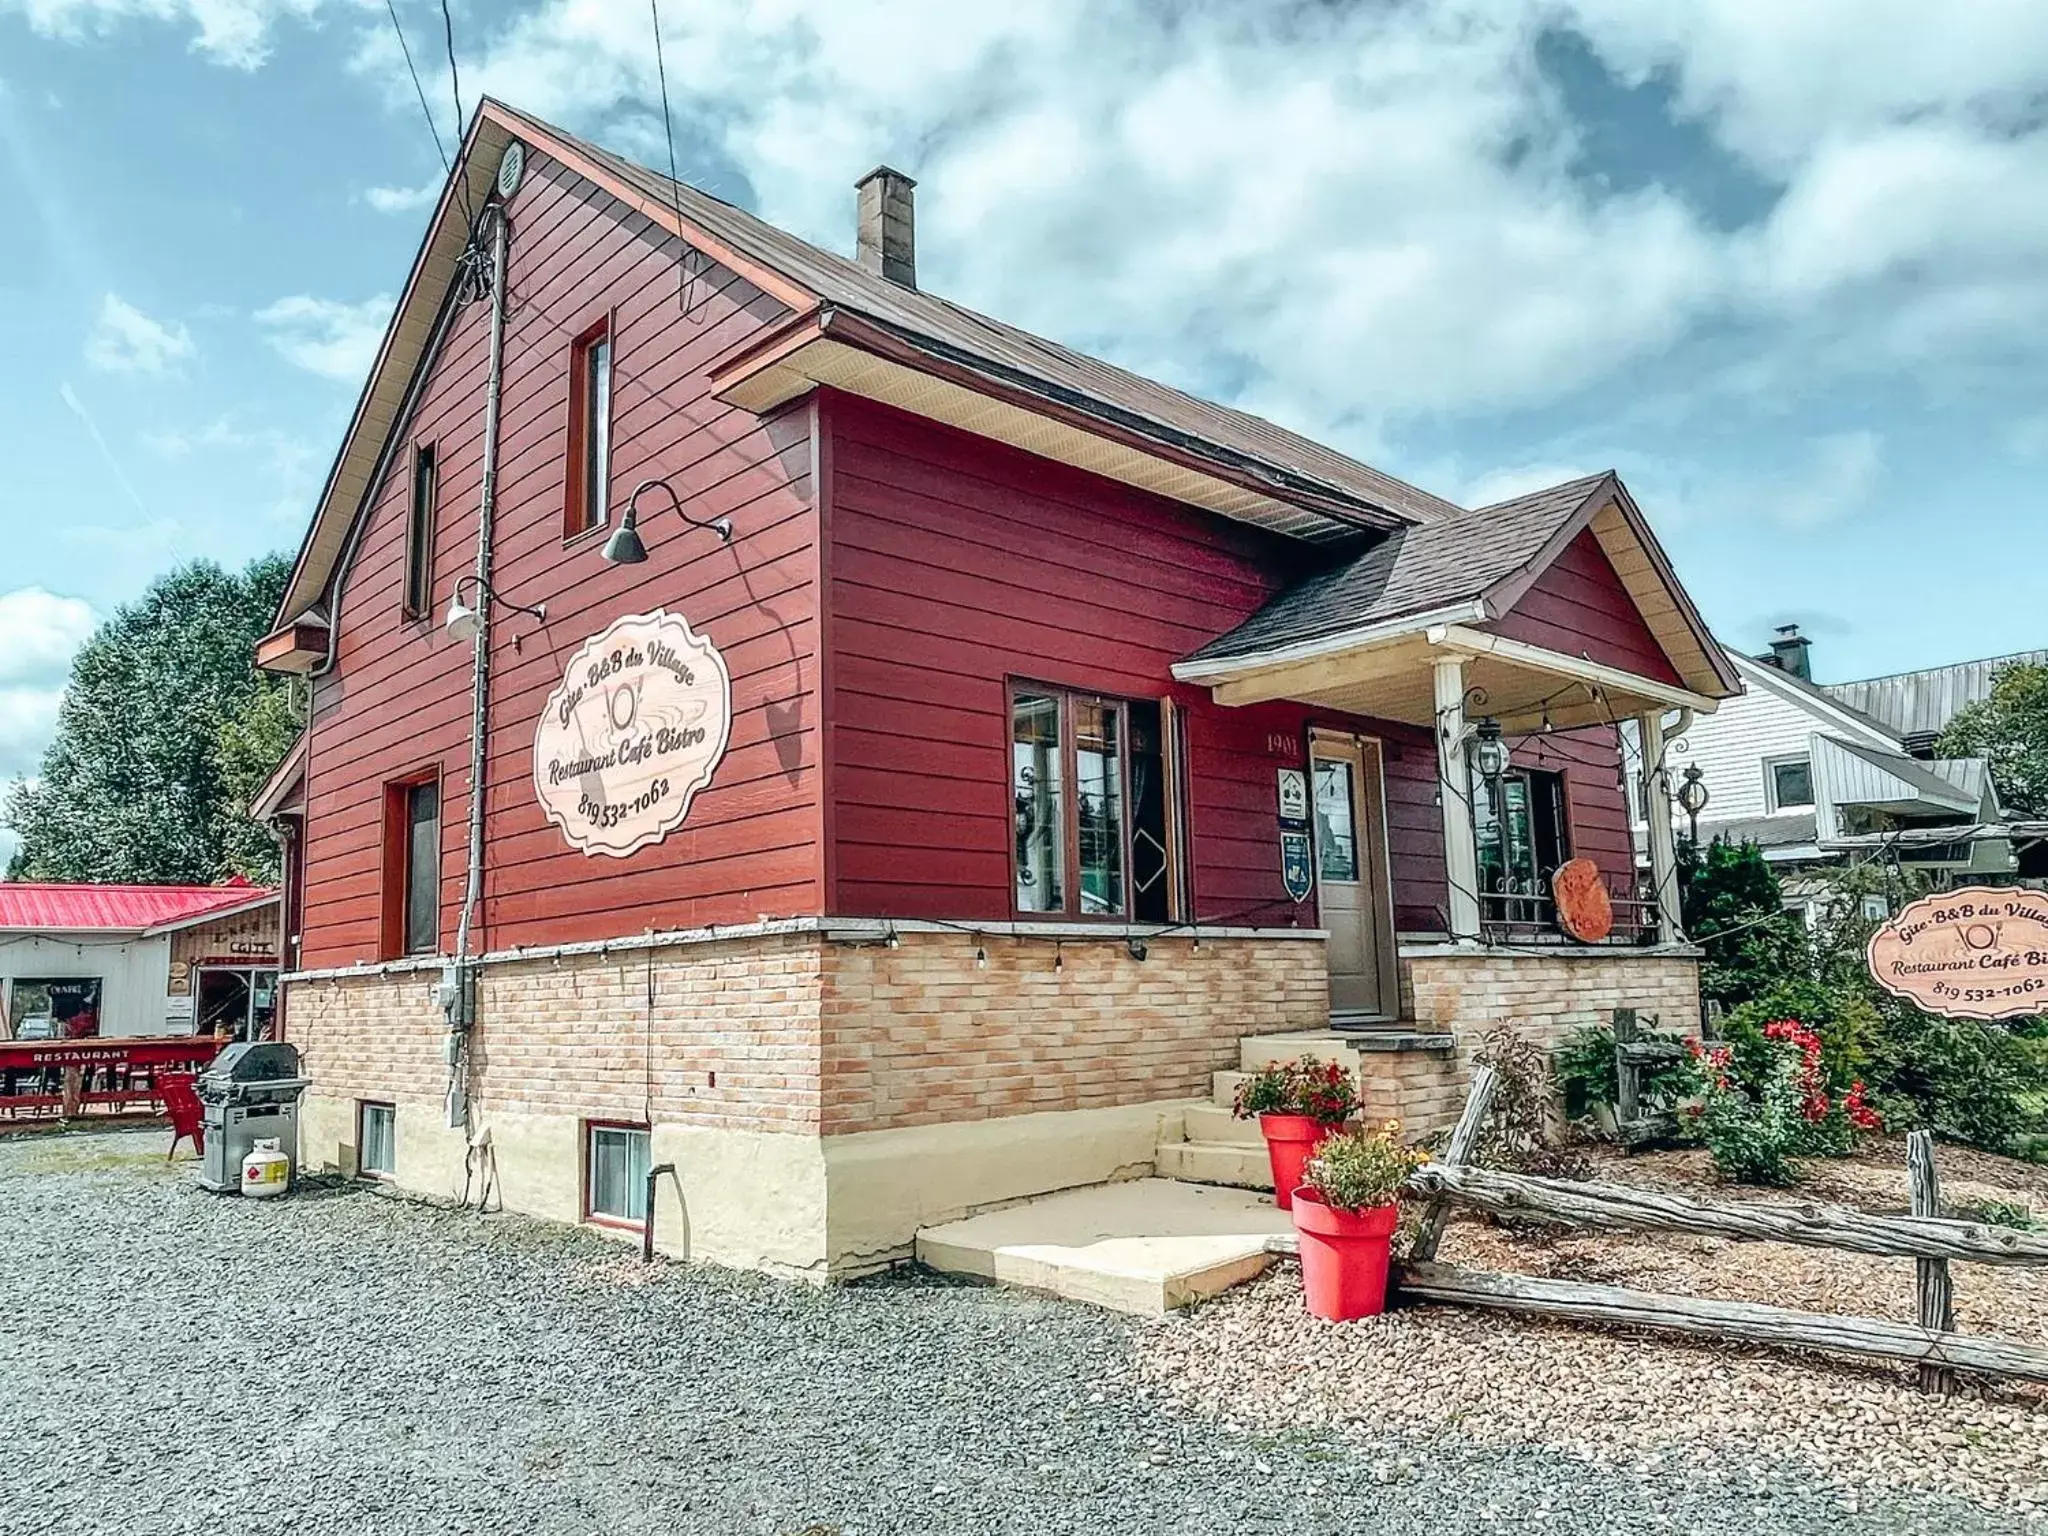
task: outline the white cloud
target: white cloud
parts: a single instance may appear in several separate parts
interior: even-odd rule
[[[255,69],[268,59],[272,26],[283,17],[309,18],[320,6],[320,0],[0,0],[0,12],[11,10],[22,14],[33,29],[42,34],[72,40],[108,33],[123,23],[140,20],[174,25],[192,32],[190,49],[228,67]]]
[[[362,194],[362,200],[375,211],[388,214],[406,213],[430,206],[439,197],[444,183],[442,179],[437,178],[420,186],[411,188],[379,186],[368,187]]]
[[[53,732],[71,660],[96,626],[97,618],[87,603],[31,587],[0,593],[0,783],[25,774],[34,769]]]
[[[355,304],[303,295],[285,297],[256,312],[253,318],[267,330],[269,343],[291,363],[325,377],[358,384],[369,372],[392,312],[392,299],[386,294]]]
[[[195,346],[183,323],[168,325],[154,319],[111,292],[105,295],[94,327],[85,344],[85,358],[92,367],[103,371],[157,376],[175,371],[177,364],[194,356]]]

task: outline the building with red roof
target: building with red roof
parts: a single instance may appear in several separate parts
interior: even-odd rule
[[[279,958],[279,891],[238,878],[218,885],[67,884],[0,881],[0,1038],[127,1037],[222,1031],[239,1036],[257,1036],[272,1023]]]

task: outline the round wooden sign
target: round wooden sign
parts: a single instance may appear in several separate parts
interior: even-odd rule
[[[1567,936],[1585,943],[1599,942],[1609,936],[1613,927],[1613,911],[1610,898],[1597,865],[1588,858],[1578,857],[1561,864],[1552,877],[1552,886],[1559,925]]]
[[[534,759],[535,793],[569,843],[586,854],[624,857],[662,838],[683,821],[696,794],[708,784],[727,746],[731,717],[731,684],[725,661],[709,640],[696,634],[681,615],[660,611],[621,618],[585,643],[569,660],[562,682],[546,700],[536,731]]]
[[[1991,1021],[2048,1013],[2048,894],[2029,889],[1979,887],[1926,896],[1908,905],[1873,933],[1866,951],[1872,977],[1889,991],[1936,1015]]]

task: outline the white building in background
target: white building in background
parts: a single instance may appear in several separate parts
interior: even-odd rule
[[[1836,684],[1814,683],[1810,641],[1788,624],[1761,657],[1727,650],[1746,689],[1711,716],[1697,718],[1669,751],[1668,766],[1674,792],[1693,768],[1709,794],[1698,824],[1699,839],[1753,842],[1785,874],[1874,857],[1894,858],[1955,882],[2012,876],[2041,843],[2048,825],[2008,819],[1984,759],[1935,757],[1937,739],[1962,707],[1986,696],[1998,671],[2015,663],[2048,660],[2047,650]],[[1811,896],[1795,878],[1787,887],[1796,904],[1811,908]],[[1642,828],[1639,802],[1631,810]]]
[[[269,1026],[275,1007],[280,918],[279,891],[242,882],[209,886],[63,885],[0,881],[0,1040],[142,1037],[222,1032],[238,1038],[257,1038]]]

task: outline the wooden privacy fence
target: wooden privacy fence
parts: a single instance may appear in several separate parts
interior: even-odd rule
[[[1430,1198],[1408,1261],[1397,1270],[1396,1287],[1406,1297],[1751,1343],[1802,1347],[1919,1364],[1924,1389],[1949,1391],[1955,1369],[2048,1382],[2048,1348],[1954,1332],[1948,1266],[1952,1260],[1999,1265],[2048,1266],[2048,1235],[1940,1217],[1931,1137],[1916,1131],[1908,1141],[1914,1215],[1884,1216],[1827,1204],[1721,1203],[1613,1184],[1556,1180],[1471,1167],[1466,1165],[1497,1083],[1491,1069],[1482,1069],[1442,1159],[1418,1169],[1409,1187]],[[1435,1262],[1436,1249],[1451,1205],[1597,1231],[1667,1231],[1734,1240],[1771,1241],[1916,1261],[1917,1321],[1911,1324],[1491,1272],[1471,1271]]]

